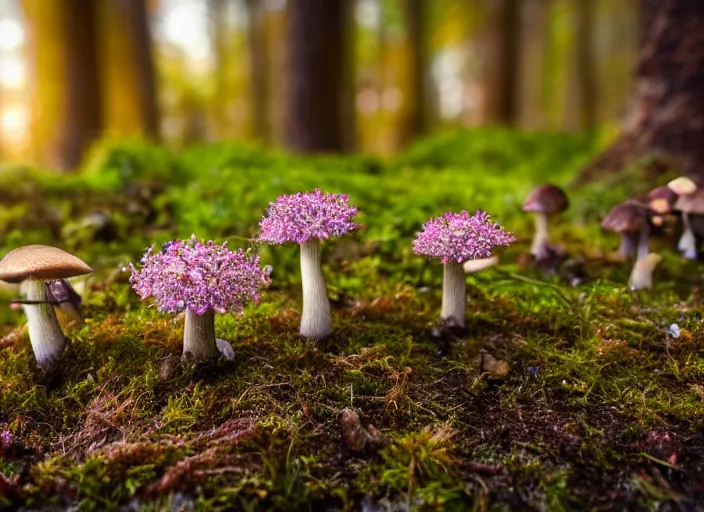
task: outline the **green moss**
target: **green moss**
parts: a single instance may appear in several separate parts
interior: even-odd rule
[[[703,283],[695,263],[684,263],[665,247],[655,290],[632,295],[624,286],[630,268],[601,257],[617,243],[598,229],[598,216],[629,193],[639,171],[636,167],[607,184],[595,184],[572,193],[572,207],[552,235],[573,254],[585,256],[593,280],[576,288],[521,267],[519,254],[526,251],[533,228],[519,207],[530,186],[547,179],[565,185],[594,149],[592,140],[560,134],[528,134],[494,129],[437,135],[390,163],[363,157],[301,158],[228,142],[174,153],[137,142],[99,147],[84,170],[72,177],[14,167],[7,179],[24,176],[23,188],[8,194],[0,212],[3,248],[34,242],[68,246],[98,269],[85,288],[85,324],[72,332],[58,372],[47,375],[36,368],[27,338],[0,338],[0,430],[11,430],[18,442],[0,454],[0,473],[19,482],[0,507],[78,504],[80,510],[111,510],[127,506],[156,511],[191,506],[196,510],[355,510],[363,503],[423,510],[608,508],[616,502],[635,507],[655,507],[671,500],[695,502],[704,407],[704,328],[701,324]],[[303,340],[297,335],[301,296],[297,247],[257,247],[265,263],[274,265],[273,284],[258,307],[216,318],[217,335],[233,344],[236,362],[174,365],[181,353],[182,318],[157,313],[135,297],[121,267],[139,258],[146,245],[195,234],[246,245],[269,201],[281,193],[315,188],[349,193],[365,230],[324,246],[324,272],[333,304],[334,333],[322,343]],[[468,277],[468,336],[435,333],[440,302],[442,265],[413,256],[410,244],[414,234],[429,216],[464,208],[485,208],[518,235],[519,242],[502,256],[502,266]],[[380,434],[381,445],[370,453],[355,454],[342,445],[338,411],[351,405]],[[499,380],[477,371],[477,358],[481,348],[508,362],[510,374]],[[23,324],[21,312],[0,309],[0,328],[5,335]],[[83,220],[96,212],[106,213],[114,229],[108,233]],[[651,432],[668,433],[671,444],[648,441]],[[43,208],[30,215],[32,197],[41,198]],[[450,339],[453,350],[441,357],[437,348]],[[667,334],[672,322],[682,329],[678,339]],[[1,300],[10,300],[15,291],[2,290]],[[680,469],[662,471],[663,461]]]

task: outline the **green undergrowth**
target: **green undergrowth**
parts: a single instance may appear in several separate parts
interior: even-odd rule
[[[22,186],[1,188],[0,228],[3,250],[30,242],[61,244],[94,265],[97,273],[78,285],[84,296],[85,323],[70,332],[71,343],[54,373],[37,370],[19,311],[0,307],[0,429],[15,436],[0,452],[0,508],[107,510],[546,510],[689,507],[701,499],[704,398],[703,284],[697,263],[681,261],[662,237],[654,245],[664,256],[652,291],[632,293],[625,288],[629,267],[610,256],[618,241],[600,232],[597,221],[612,204],[643,187],[635,167],[611,181],[571,192],[572,208],[555,225],[553,236],[583,266],[590,279],[574,287],[562,276],[546,277],[524,264],[533,225],[519,209],[530,187],[546,179],[565,185],[596,149],[589,139],[558,134],[527,134],[488,128],[428,139],[392,162],[366,157],[296,157],[233,143],[193,148],[177,153],[135,142],[97,147],[85,169],[69,177],[23,167],[9,167],[0,180]],[[121,267],[138,258],[147,245],[191,234],[243,246],[256,232],[258,219],[279,193],[316,188],[347,193],[360,210],[361,233],[324,244],[324,273],[333,305],[334,331],[329,340],[305,341],[297,333],[301,304],[296,247],[254,247],[274,269],[272,285],[258,306],[216,319],[217,335],[233,344],[237,360],[200,363],[180,360],[183,319],[138,301]],[[503,254],[500,266],[468,277],[468,328],[464,335],[438,329],[442,267],[412,255],[410,241],[428,216],[459,209],[487,209],[520,240]],[[366,452],[355,453],[344,445],[340,432],[340,410],[352,406],[377,440]],[[506,376],[479,371],[484,351],[508,364]],[[17,292],[4,288],[0,299],[8,301]]]

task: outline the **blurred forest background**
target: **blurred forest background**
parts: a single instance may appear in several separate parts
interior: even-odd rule
[[[441,128],[503,124],[529,129],[585,131],[613,134],[627,110],[640,37],[641,9],[637,0],[0,0],[0,158],[29,160],[54,167],[71,168],[79,164],[86,149],[97,139],[143,136],[177,147],[195,142],[229,139],[258,140],[272,146],[303,150],[356,151],[381,155],[394,155],[416,137]],[[320,115],[313,120],[297,114],[297,108],[306,101],[315,104]],[[316,80],[338,89],[332,96],[316,88]],[[310,52],[326,47],[326,54],[311,64]],[[307,133],[313,124],[319,133]]]

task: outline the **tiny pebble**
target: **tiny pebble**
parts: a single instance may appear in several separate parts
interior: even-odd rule
[[[679,326],[675,323],[674,323],[669,326],[668,333],[671,337],[676,339],[680,337],[680,330]]]

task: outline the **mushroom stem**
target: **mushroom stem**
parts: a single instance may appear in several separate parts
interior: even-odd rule
[[[647,257],[649,253],[649,230],[647,226],[641,230],[639,235],[636,255],[637,261],[640,261]]]
[[[688,213],[683,212],[682,214],[683,232],[678,243],[678,250],[682,252],[685,259],[697,259],[697,244],[691,225]]]
[[[630,289],[633,291],[643,289],[650,289],[653,285],[653,272],[657,265],[662,260],[661,256],[655,253],[651,253],[636,261],[630,276],[628,284]]]
[[[191,353],[195,359],[201,359],[219,356],[220,353],[217,347],[215,336],[214,316],[214,312],[210,310],[200,316],[190,309],[186,309],[185,316],[183,353]]]
[[[531,254],[537,257],[544,254],[544,247],[548,241],[548,218],[547,214],[539,212],[534,213],[535,232],[531,247]]]
[[[49,302],[43,280],[26,280],[26,298],[30,301],[34,301],[38,303],[21,305],[28,320],[29,337],[37,362],[41,366],[49,366],[61,353],[65,345],[66,339],[59,323],[53,307]]]
[[[304,338],[320,339],[324,338],[330,334],[332,321],[328,296],[321,268],[321,243],[319,239],[311,239],[301,244],[301,267],[303,298],[303,309],[300,328],[300,333]]]
[[[466,301],[466,280],[464,270],[462,264],[452,261],[444,264],[443,289],[441,312],[442,321],[451,320],[457,325],[463,328],[465,327]]]
[[[626,258],[630,257],[636,250],[636,244],[638,239],[638,235],[634,233],[630,232],[621,232],[621,238],[618,253],[621,257]]]

